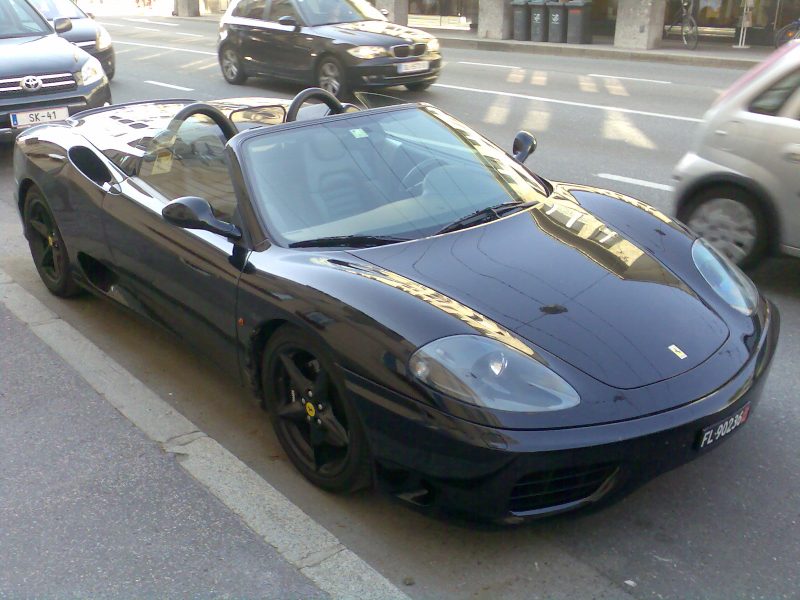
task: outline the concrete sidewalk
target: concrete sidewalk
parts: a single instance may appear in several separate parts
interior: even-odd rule
[[[407,597],[267,483],[156,396],[150,390],[0,271],[0,576],[0,597],[261,598],[405,598]]]

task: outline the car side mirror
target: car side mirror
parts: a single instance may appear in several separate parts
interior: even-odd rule
[[[296,31],[300,29],[300,27],[297,21],[293,16],[286,15],[278,18],[278,23],[283,26],[292,27]]]
[[[54,19],[54,29],[57,34],[62,34],[67,32],[71,30],[73,26],[71,19],[62,17]]]
[[[527,159],[537,148],[537,142],[534,136],[530,133],[524,130],[517,133],[514,139],[512,149],[513,156],[520,164],[524,164]]]
[[[389,10],[384,8],[385,9],[380,9],[380,12],[383,16],[388,17],[390,13],[389,14]]]
[[[242,236],[240,229],[235,225],[220,220],[214,216],[210,204],[203,198],[191,196],[186,196],[172,201],[162,209],[162,215],[166,221],[173,225],[187,229],[200,229],[209,231],[233,240],[239,240]]]

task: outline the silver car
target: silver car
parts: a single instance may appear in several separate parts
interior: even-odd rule
[[[692,148],[675,167],[678,218],[743,268],[752,267],[767,254],[780,252],[800,257],[800,40],[783,46],[762,63],[747,73],[722,95],[706,114]]]

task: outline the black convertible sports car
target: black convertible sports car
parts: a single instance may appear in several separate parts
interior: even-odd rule
[[[268,409],[285,452],[306,478],[329,491],[350,491],[375,482],[409,503],[452,509],[507,522],[574,509],[619,496],[646,479],[713,449],[747,422],[765,380],[779,334],[779,313],[740,271],[684,227],[642,202],[606,190],[548,181],[522,166],[536,144],[530,133],[517,134],[512,157],[452,117],[428,104],[406,104],[361,110],[313,88],[292,100],[239,99],[201,103],[184,100],[146,102],[85,111],[65,123],[32,127],[17,139],[14,160],[18,205],[35,264],[47,288],[63,297],[85,289],[119,302],[176,333],[253,388]]]

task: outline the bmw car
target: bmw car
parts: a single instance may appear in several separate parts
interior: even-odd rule
[[[410,91],[423,91],[435,82],[442,67],[439,41],[428,33],[388,22],[383,14],[365,0],[239,0],[231,3],[220,23],[218,53],[223,76],[231,84],[242,84],[251,76],[271,76],[313,84],[341,98],[347,97],[353,89],[372,89],[403,85]]]
[[[714,450],[751,421],[777,344],[780,314],[743,273],[703,239],[644,202],[605,189],[548,180],[523,165],[537,145],[531,133],[519,132],[509,154],[449,114],[423,102],[369,108],[343,104],[327,91],[311,88],[289,101],[258,98],[213,101],[159,100],[85,111],[65,123],[32,127],[18,138],[14,152],[15,196],[33,260],[45,286],[58,297],[87,291],[119,304],[173,332],[251,390],[267,410],[283,449],[302,475],[325,490],[343,493],[373,485],[421,509],[450,511],[507,523],[593,506],[616,499],[656,475]]]
[[[78,7],[72,0],[31,0],[34,5],[51,23],[58,18],[69,18],[73,27],[61,35],[99,60],[109,80],[113,79],[115,72],[115,55],[111,36],[107,30],[91,16]]]
[[[11,139],[25,127],[51,121],[63,120],[70,115],[86,109],[111,104],[111,95],[107,78],[99,61],[79,48],[56,35],[66,33],[73,27],[69,18],[57,18],[52,25],[25,0],[0,0],[0,141]]]

